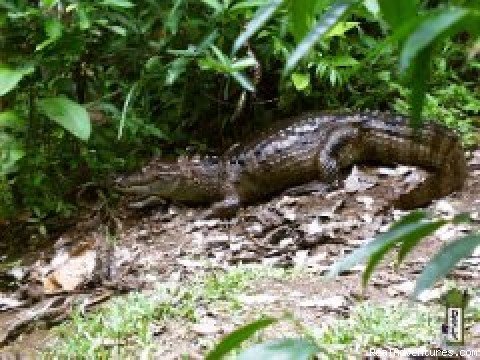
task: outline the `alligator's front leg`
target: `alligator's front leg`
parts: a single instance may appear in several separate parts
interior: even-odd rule
[[[202,217],[205,219],[220,218],[231,218],[236,214],[240,207],[240,200],[238,196],[239,195],[231,194],[221,201],[214,203],[209,209],[205,211]]]

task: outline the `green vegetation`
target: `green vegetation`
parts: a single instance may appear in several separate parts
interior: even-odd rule
[[[0,3],[0,142],[0,220],[15,218],[20,214],[38,223],[53,215],[74,215],[77,194],[83,184],[92,183],[104,186],[114,174],[134,168],[154,154],[183,152],[187,145],[201,152],[209,148],[223,148],[246,132],[276,118],[308,109],[351,111],[375,109],[417,114],[424,102],[424,116],[441,121],[459,130],[469,145],[479,140],[474,127],[478,122],[479,104],[477,79],[480,68],[476,38],[478,11],[474,1],[406,1],[397,10],[391,1],[340,1],[324,0],[286,1],[174,0],[159,3],[155,1],[41,1],[9,0]],[[428,75],[422,63],[432,64],[429,78],[417,77],[415,73]],[[317,29],[313,37],[308,35],[311,28]]]
[[[136,357],[143,350],[145,355],[155,350],[155,329],[161,329],[164,325],[173,320],[192,324],[198,320],[198,308],[216,309],[223,308],[229,312],[239,308],[238,295],[244,292],[253,281],[264,278],[283,278],[291,276],[290,272],[286,270],[260,267],[252,267],[245,266],[231,269],[227,272],[217,272],[204,276],[198,277],[185,284],[163,284],[153,291],[145,293],[131,293],[123,297],[115,298],[91,313],[87,314],[79,306],[73,313],[70,320],[54,329],[55,339],[44,353],[44,358],[84,358],[109,359],[113,355]]]
[[[248,131],[282,116],[310,109],[350,111],[369,109],[388,110],[411,115],[413,127],[420,125],[424,118],[432,118],[458,130],[467,145],[478,143],[480,103],[477,79],[480,74],[480,4],[473,0],[249,0],[155,1],[105,0],[101,1],[47,0],[42,1],[0,0],[0,216],[0,225],[9,219],[21,218],[39,224],[39,231],[45,232],[44,220],[52,216],[70,216],[75,213],[77,196],[86,183],[109,189],[109,180],[116,173],[134,168],[154,154],[183,154],[188,146],[200,151],[224,148]],[[63,356],[93,355],[107,357],[116,345],[126,341],[149,348],[152,336],[150,322],[169,318],[194,316],[193,302],[203,297],[210,300],[231,299],[233,290],[244,286],[244,277],[224,279],[210,279],[203,290],[161,290],[166,300],[144,295],[132,295],[87,318],[76,312],[70,325],[80,335],[76,338],[67,327],[58,330],[64,341],[54,350]],[[346,268],[362,260],[370,260],[364,278],[365,285],[375,266],[394,245],[401,245],[399,261],[425,236],[444,223],[414,212],[387,233],[346,259],[341,267]],[[434,258],[419,279],[417,292],[430,286],[479,243],[479,235],[470,235],[449,245]],[[255,349],[271,355],[278,349],[300,353],[303,358],[322,350],[322,342],[308,336],[301,340],[291,339],[261,345]],[[274,323],[274,319],[264,319],[239,329],[217,347],[222,354],[231,350],[258,330]],[[339,328],[329,333],[330,338],[347,345],[346,331]],[[399,340],[403,335],[386,331],[388,339]],[[362,331],[375,326],[376,322],[363,324]]]
[[[387,304],[377,305],[369,303],[364,303],[354,307],[348,319],[336,319],[334,323],[328,325],[319,330],[303,328],[303,338],[290,338],[263,342],[240,350],[236,357],[240,359],[255,359],[261,353],[265,359],[273,359],[282,357],[290,359],[297,358],[308,359],[316,353],[320,358],[337,359],[344,359],[365,354],[372,348],[380,348],[384,349],[393,348],[399,349],[426,344],[438,337],[438,325],[442,320],[443,312],[441,307],[427,307],[417,303],[414,307],[406,303],[399,302]],[[218,359],[237,349],[246,340],[250,338],[257,332],[280,321],[291,321],[289,317],[285,319],[264,318],[246,325],[227,336],[207,355],[207,359]]]
[[[57,327],[54,332],[55,338],[42,356],[49,359],[74,357],[104,359],[113,356],[134,357],[140,354],[153,355],[158,345],[156,337],[163,327],[171,323],[194,324],[198,319],[198,308],[205,308],[211,310],[227,309],[228,312],[251,310],[243,308],[237,298],[260,279],[282,279],[293,276],[300,276],[285,270],[256,266],[244,266],[232,269],[225,273],[221,272],[194,279],[184,286],[169,284],[162,285],[152,292],[140,293],[131,293],[126,296],[113,299],[91,313],[86,314],[79,306],[74,312],[70,321]],[[405,347],[423,344],[437,337],[439,324],[443,315],[443,308],[417,304],[412,308],[411,304],[400,302],[381,306],[370,303],[363,303],[354,307],[349,317],[345,319],[340,318],[317,329],[305,327],[295,321],[296,327],[303,335],[302,341],[313,350],[336,354],[337,358],[366,351],[371,347]],[[233,340],[221,350],[226,354],[263,328],[273,325],[282,319],[264,318],[250,325],[247,331],[243,328],[234,333]],[[478,319],[478,304],[473,304],[467,316],[468,323]],[[258,355],[259,347],[250,343],[253,347],[237,356],[247,358],[248,350]],[[289,315],[282,321],[293,321]],[[217,355],[211,353],[209,357],[219,359]]]
[[[319,344],[332,352],[345,354],[359,352],[367,353],[370,348],[404,348],[426,344],[439,337],[438,324],[442,322],[443,310],[440,306],[434,307],[428,307],[418,304],[413,305],[405,303],[395,303],[380,306],[366,303],[354,308],[350,317],[344,320],[340,320],[326,330],[318,340]]]

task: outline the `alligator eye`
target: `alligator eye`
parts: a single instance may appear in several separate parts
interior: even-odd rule
[[[245,159],[241,158],[239,159],[237,160],[239,161],[237,161],[239,165],[244,166],[245,164]]]

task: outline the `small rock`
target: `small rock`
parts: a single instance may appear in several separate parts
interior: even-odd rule
[[[405,295],[412,293],[415,287],[415,282],[413,281],[406,281],[399,284],[395,285],[389,287],[389,290],[395,293],[399,293]]]
[[[14,298],[5,297],[2,295],[0,295],[0,311],[5,311],[17,308],[22,306],[26,303],[24,301],[20,301]]]
[[[202,261],[198,261],[187,259],[177,259],[177,263],[187,268],[204,268],[205,266],[204,262]]]
[[[293,238],[289,237],[281,240],[278,245],[282,249],[294,244],[294,242]]]
[[[472,337],[476,338],[480,338],[480,323],[475,323],[469,331]]]
[[[454,216],[455,214],[455,210],[451,203],[446,200],[442,199],[436,202],[434,206],[435,211],[443,215],[450,216]]]
[[[356,201],[364,205],[367,211],[368,209],[368,211],[372,210],[374,202],[374,200],[372,197],[368,196],[357,196],[356,199]]]
[[[296,210],[290,209],[285,209],[283,215],[286,220],[293,221],[296,219],[297,215],[295,211]]]
[[[302,224],[300,228],[303,231],[309,235],[313,235],[315,234],[322,233],[324,229],[324,227],[319,223],[318,218],[314,218],[311,223],[307,224]]]
[[[246,229],[247,232],[255,236],[260,236],[264,233],[264,229],[261,223],[255,222],[257,223],[254,223],[248,227]]]
[[[441,297],[443,290],[440,288],[437,288],[433,289],[428,289],[424,291],[421,293],[420,294],[417,299],[422,302],[427,302],[438,299]]]
[[[212,219],[208,220],[195,220],[193,223],[192,230],[195,230],[201,228],[206,228],[210,229],[215,227],[219,225],[220,221],[219,219]]]
[[[196,332],[198,334],[203,336],[217,334],[220,330],[219,326],[217,324],[216,320],[208,317],[204,318],[202,318],[199,323],[193,325],[192,327],[192,331]]]
[[[296,267],[301,267],[305,265],[306,265],[309,251],[307,250],[300,250],[295,253],[295,255],[293,261]]]
[[[358,169],[358,167],[354,166],[351,173],[344,181],[344,186],[346,191],[352,193],[366,190],[372,188],[377,183],[375,178],[367,175]]]
[[[24,267],[16,267],[9,270],[8,273],[10,275],[17,281],[22,281],[26,276],[28,272],[28,269]]]

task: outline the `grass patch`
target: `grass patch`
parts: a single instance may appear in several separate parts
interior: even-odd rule
[[[200,276],[184,284],[175,283],[171,284],[167,283],[159,285],[157,289],[149,293],[132,293],[125,296],[113,299],[103,306],[86,315],[79,306],[73,313],[70,321],[55,328],[54,333],[55,339],[42,356],[49,359],[82,358],[109,359],[113,356],[124,358],[135,357],[141,354],[147,355],[154,353],[156,333],[169,321],[177,319],[194,323],[197,319],[197,310],[198,306],[209,307],[225,307],[232,310],[241,307],[236,297],[245,291],[250,283],[261,278],[284,278],[290,276],[290,272],[286,270],[252,266],[241,266],[225,272],[217,272],[204,276]]]
[[[346,354],[356,354],[365,353],[371,348],[383,348],[388,347],[403,348],[428,344],[438,338],[439,329],[443,319],[443,308],[437,305],[428,307],[420,304],[402,303],[394,303],[382,306],[365,303],[357,306],[353,309],[351,315],[348,319],[338,320],[332,325],[327,327],[318,338],[318,343],[328,349],[338,354],[340,359],[346,358]]]

